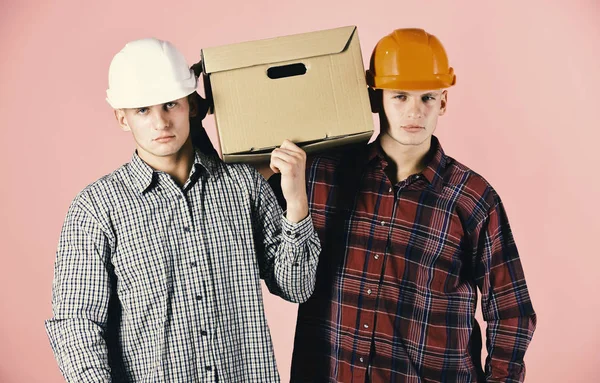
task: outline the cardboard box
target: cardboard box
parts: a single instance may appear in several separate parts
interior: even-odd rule
[[[272,150],[287,138],[299,145],[308,153],[336,146],[369,140],[373,133],[373,121],[370,106],[361,51],[356,26],[351,26],[327,30],[203,49],[202,57],[205,87],[207,96],[212,98],[217,130],[223,159],[227,162],[251,162],[268,160]]]

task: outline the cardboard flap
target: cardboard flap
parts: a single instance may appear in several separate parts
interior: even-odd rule
[[[370,131],[348,136],[308,143],[296,143],[309,155],[314,154],[338,147],[342,146],[360,144],[367,145],[373,135],[373,131]],[[229,154],[223,154],[222,157],[223,161],[230,163],[235,163],[239,162],[244,163],[267,163],[270,159],[272,149],[255,152],[248,152]]]
[[[348,45],[356,30],[355,25],[333,29],[306,33],[255,41],[202,49],[203,70],[207,74],[260,65],[292,61],[307,58],[343,52]]]

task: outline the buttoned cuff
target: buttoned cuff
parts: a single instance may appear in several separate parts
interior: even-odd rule
[[[297,223],[292,222],[287,219],[284,211],[282,222],[282,236],[285,241],[294,245],[303,245],[311,237],[314,232],[314,229],[310,213],[309,212],[308,216],[301,221]]]

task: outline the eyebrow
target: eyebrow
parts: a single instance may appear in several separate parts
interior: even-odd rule
[[[431,92],[427,92],[420,95],[420,97],[429,96],[438,96],[442,93],[435,91],[429,91]],[[394,95],[409,95],[409,93],[405,91],[393,91]]]

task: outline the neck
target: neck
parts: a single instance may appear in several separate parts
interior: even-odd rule
[[[183,187],[189,176],[194,160],[194,150],[190,137],[188,139],[178,152],[168,156],[160,157],[148,155],[145,151],[138,149],[138,154],[142,160],[155,170],[164,172],[170,175],[180,187]]]
[[[405,145],[398,142],[385,132],[379,138],[380,144],[389,166],[386,169],[386,173],[393,185],[405,179],[414,174],[420,173],[426,167],[425,160],[431,146],[431,136],[420,145]]]

